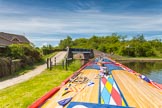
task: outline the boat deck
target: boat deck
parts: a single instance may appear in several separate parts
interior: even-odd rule
[[[162,108],[162,91],[154,87],[150,84],[140,78],[134,74],[130,72],[122,70],[114,70],[113,69],[112,74],[120,89],[127,101],[129,106],[135,107],[138,108]]]
[[[39,108],[71,108],[71,106],[76,106],[81,104],[87,106],[84,108],[95,106],[95,108],[127,108],[131,107],[140,108],[162,108],[162,91],[151,84],[141,79],[137,73],[133,72],[128,68],[124,66],[124,67],[120,64],[115,62],[108,59],[104,59],[104,67],[106,67],[111,75],[101,75],[100,71],[103,67],[101,67],[97,64],[98,60],[96,59],[95,61],[90,64],[86,65],[86,67],[82,70],[78,76],[75,76],[75,78],[71,80],[64,85],[59,86],[59,88],[58,92],[51,96],[43,102]],[[64,101],[66,103],[68,103],[63,105]],[[29,107],[32,108],[36,108],[34,107]]]
[[[161,108],[162,106],[162,91],[159,90],[143,80],[133,73],[123,70],[114,70],[112,71],[112,75],[105,77],[106,83],[103,78],[98,78],[99,70],[93,69],[85,69],[81,71],[81,73],[75,78],[82,77],[86,77],[90,80],[88,82],[91,81],[95,83],[91,86],[87,86],[87,82],[84,83],[74,82],[69,82],[65,85],[52,97],[45,102],[41,107],[42,108],[55,108],[59,107],[58,101],[63,100],[67,98],[72,97],[72,100],[64,107],[67,107],[70,102],[82,102],[98,104],[102,104],[117,105],[117,100],[119,104],[120,102],[120,101],[119,97],[121,98],[121,102],[121,106],[127,106],[127,104],[131,107],[140,108]],[[113,86],[115,85],[116,92],[115,93],[115,98],[113,95],[114,91]],[[69,88],[70,92],[66,93],[65,92],[65,88]],[[102,83],[101,82],[105,83],[105,87],[103,87]],[[117,89],[119,86],[120,90]],[[103,98],[104,100],[106,102],[103,102]],[[101,102],[100,99],[100,95],[101,97]],[[100,88],[101,86],[101,90],[100,92]],[[104,91],[103,95],[102,91]],[[116,96],[119,94],[120,96]],[[126,103],[125,105],[124,99]],[[102,88],[105,88],[105,92],[104,89]]]
[[[68,83],[61,88],[54,96],[47,100],[45,104],[42,106],[40,107],[43,108],[57,108],[59,106],[58,101],[60,101],[60,100],[68,98],[72,96],[73,97],[71,101],[82,102],[98,103],[98,96],[99,92],[98,94],[99,84],[98,85],[99,81],[99,78],[97,77],[99,73],[99,70],[91,69],[86,69],[81,72],[78,77],[84,77],[86,76],[89,80],[90,78],[90,81],[94,82],[94,85],[92,86],[87,86],[87,83],[82,83],[81,85],[78,81],[78,83]],[[68,84],[71,84],[71,87],[70,87],[73,91],[70,92],[65,95],[62,96],[63,92],[64,94],[65,88],[66,88],[70,85]]]

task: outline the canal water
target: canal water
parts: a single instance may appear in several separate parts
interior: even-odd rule
[[[133,70],[146,76],[150,79],[161,84],[162,84],[162,62],[119,62],[121,63]]]

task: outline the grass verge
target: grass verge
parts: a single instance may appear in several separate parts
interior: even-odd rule
[[[51,70],[46,70],[39,75],[35,77],[34,77],[27,81],[16,85],[11,87],[5,88],[7,89],[0,90],[0,108],[25,108],[31,104],[36,100],[42,96],[50,90],[58,85],[75,71],[80,68],[81,64],[80,65],[80,61],[75,61],[69,66],[68,71],[63,70],[60,65],[54,68],[50,71]]]

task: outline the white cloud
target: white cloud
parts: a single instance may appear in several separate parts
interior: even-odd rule
[[[44,45],[45,46],[49,44],[45,42],[45,43],[42,44],[42,47]]]
[[[86,10],[79,9],[76,11],[64,13],[62,12],[51,12],[53,11],[48,12],[29,9],[30,10],[21,10],[17,8],[8,8],[8,10],[0,10],[0,13],[4,14],[0,14],[0,31],[8,32],[8,31],[12,32],[29,33],[45,33],[49,34],[56,33],[96,33],[115,32],[132,31],[161,31],[162,29],[162,15],[156,15],[152,16],[151,14],[146,16],[147,15],[129,14],[114,14],[103,12],[102,12],[96,8],[91,8]],[[42,15],[38,16],[40,15],[36,13],[42,13]],[[12,14],[13,15],[9,16],[8,15],[12,13]],[[84,4],[80,4],[81,7]],[[89,4],[85,4],[88,6],[89,8]],[[31,11],[31,14],[28,12]]]
[[[42,42],[40,41],[45,42],[43,41],[50,42],[55,42],[53,41],[57,42],[61,40],[60,39],[52,38],[45,38],[42,37],[38,38],[31,38],[31,41],[35,42],[39,41],[37,42]]]
[[[153,35],[149,37],[147,37],[147,40],[160,39],[162,39],[162,35]]]

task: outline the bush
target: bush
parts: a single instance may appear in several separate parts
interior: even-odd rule
[[[7,56],[13,57],[11,58],[17,59],[21,58],[24,54],[24,51],[22,46],[17,44],[13,44],[9,46],[8,45]]]
[[[8,47],[6,52],[7,54],[7,56],[11,57],[13,59],[24,59],[26,57],[30,57],[34,59],[36,61],[40,61],[42,59],[42,55],[40,50],[35,48],[28,44],[13,44],[9,46]]]

